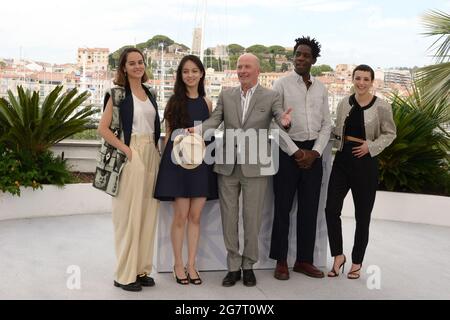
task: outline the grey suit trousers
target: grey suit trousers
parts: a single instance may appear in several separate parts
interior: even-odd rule
[[[229,176],[218,174],[219,195],[224,241],[227,252],[227,266],[229,271],[237,271],[241,269],[252,269],[252,267],[258,260],[258,249],[259,233],[261,225],[263,205],[268,183],[269,177],[265,176],[257,177],[247,177],[243,176],[240,165],[236,164],[231,175]],[[243,254],[240,253],[239,240],[239,196],[242,191],[242,210],[244,238]]]

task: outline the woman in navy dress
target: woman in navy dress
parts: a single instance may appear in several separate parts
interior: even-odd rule
[[[188,55],[182,59],[177,70],[174,92],[167,104],[164,116],[166,129],[165,146],[160,165],[155,191],[155,198],[164,201],[173,201],[174,214],[171,229],[171,235],[174,257],[174,276],[177,282],[184,285],[190,283],[198,285],[202,283],[195,264],[199,238],[201,213],[206,201],[218,198],[217,189],[217,178],[211,165],[207,165],[205,162],[193,169],[186,169],[173,162],[171,157],[175,135],[171,137],[175,129],[189,128],[194,126],[194,122],[203,121],[210,117],[212,102],[206,98],[204,86],[205,70],[203,65],[199,58],[193,55]],[[186,222],[187,224],[188,248],[188,260],[185,268],[183,261],[182,251]]]

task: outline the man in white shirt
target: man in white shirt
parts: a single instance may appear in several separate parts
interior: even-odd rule
[[[274,277],[280,280],[287,280],[289,276],[287,261],[288,250],[289,216],[296,191],[298,200],[297,225],[297,245],[296,260],[293,271],[300,272],[312,277],[319,278],[325,277],[323,273],[313,265],[313,256],[315,244],[317,217],[322,177],[322,161],[321,156],[329,140],[331,129],[331,122],[328,103],[327,88],[310,74],[310,70],[320,53],[320,45],[316,40],[309,37],[303,37],[296,40],[294,51],[295,70],[274,83],[273,89],[281,95],[284,110],[292,108],[290,129],[288,131],[289,136],[299,148],[295,153],[286,153],[284,149],[280,150],[279,169],[274,178],[274,189],[275,205],[270,254],[270,258],[277,260]]]

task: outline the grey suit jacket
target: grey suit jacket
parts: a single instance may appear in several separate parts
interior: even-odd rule
[[[225,131],[223,137],[222,149],[220,146],[220,141],[216,141],[219,145],[216,149],[216,162],[214,168],[215,172],[228,176],[232,174],[235,164],[240,162],[242,172],[245,177],[259,177],[265,175],[260,171],[264,167],[269,167],[266,160],[258,156],[259,151],[255,153],[256,147],[254,141],[257,141],[258,148],[265,148],[264,153],[270,155],[270,145],[266,134],[270,128],[272,118],[281,127],[281,117],[284,112],[279,94],[275,91],[258,85],[251,99],[244,122],[242,122],[242,112],[240,92],[240,87],[236,87],[222,90],[220,94],[216,107],[209,118],[202,123],[202,133],[209,129],[216,129],[223,121]],[[251,136],[256,137],[256,140],[245,138]],[[268,143],[259,142],[262,138]],[[254,143],[249,144],[249,139]]]

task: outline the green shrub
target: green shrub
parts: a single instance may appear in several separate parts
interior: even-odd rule
[[[57,86],[40,104],[38,91],[31,92],[19,86],[17,87],[18,95],[17,97],[8,89],[8,100],[4,99],[0,99],[0,126],[2,129],[0,132],[0,142],[10,149],[19,153],[25,152],[29,152],[34,155],[42,152],[46,152],[52,145],[76,133],[84,130],[89,121],[89,117],[99,111],[91,106],[83,107],[78,112],[77,110],[89,96],[89,92],[84,92],[78,95],[77,89],[73,89],[63,93],[62,94],[63,86]]]
[[[9,89],[8,99],[0,98],[0,190],[15,195],[20,195],[20,186],[30,187],[34,189],[42,188],[42,184],[54,184],[60,186],[72,182],[73,178],[67,167],[66,161],[53,155],[49,148],[59,141],[84,130],[89,121],[89,117],[99,111],[91,106],[81,107],[90,94],[86,91],[78,95],[78,91],[74,89],[62,93],[63,87],[58,85],[40,104],[38,91],[31,92],[19,86],[17,90],[18,94],[17,98]]]
[[[62,186],[67,183],[73,182],[73,178],[67,167],[66,161],[59,157],[55,157],[51,151],[42,152],[38,155],[32,155],[28,152],[19,154],[0,144],[0,190],[4,192],[8,192],[14,195],[20,196],[20,187],[30,187],[35,190],[39,188],[42,189],[42,184],[52,184]]]
[[[410,97],[404,98],[394,94],[392,103],[394,120],[397,127],[397,137],[392,144],[385,149],[378,157],[379,163],[381,188],[391,191],[400,191],[446,195],[450,195],[450,142],[449,135],[441,126],[449,121],[449,107],[446,99],[432,101],[428,99],[423,99],[423,94],[420,87],[416,84]]]

